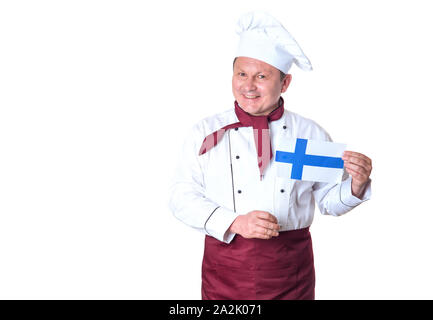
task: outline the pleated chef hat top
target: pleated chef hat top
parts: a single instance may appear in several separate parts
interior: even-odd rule
[[[312,71],[312,66],[309,60],[305,55],[296,41],[280,22],[268,14],[263,12],[251,12],[241,16],[238,22],[237,28],[237,32],[240,36],[236,57],[248,57],[263,61],[273,66],[286,74],[287,74],[293,62],[300,68],[305,71]]]

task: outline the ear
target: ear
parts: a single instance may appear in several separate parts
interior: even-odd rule
[[[287,74],[283,80],[282,83],[281,93],[287,92],[286,91],[290,84],[292,79],[292,75],[291,74]]]

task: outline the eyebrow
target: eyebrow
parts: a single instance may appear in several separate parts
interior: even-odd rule
[[[253,76],[262,75],[260,74],[264,75],[268,75],[272,73],[264,71],[258,71],[260,72],[256,72]],[[248,74],[249,73],[242,69],[238,69],[233,71],[237,71],[239,74],[240,72],[244,73]]]

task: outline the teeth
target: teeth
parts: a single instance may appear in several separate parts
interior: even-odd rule
[[[245,97],[251,99],[252,98],[256,98],[260,96],[257,96],[245,95]]]

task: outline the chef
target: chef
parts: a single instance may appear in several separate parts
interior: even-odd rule
[[[233,65],[232,89],[235,100],[233,108],[202,120],[193,127],[185,142],[171,190],[170,207],[175,217],[193,228],[206,234],[202,270],[202,299],[314,299],[315,277],[311,236],[309,231],[316,204],[322,214],[338,216],[344,214],[370,198],[372,161],[361,153],[346,151],[343,156],[345,172],[341,183],[332,183],[295,180],[277,174],[274,151],[288,139],[298,138],[327,141],[332,141],[327,132],[314,122],[286,109],[287,105],[281,96],[291,83],[292,77],[288,72],[293,63],[304,71],[312,70],[310,62],[294,39],[278,21],[266,13],[253,12],[241,16],[238,24],[239,44]]]

